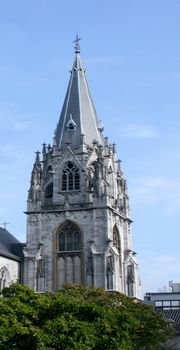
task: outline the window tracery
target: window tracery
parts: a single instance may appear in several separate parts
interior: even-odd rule
[[[80,178],[79,169],[71,162],[67,162],[63,170],[62,179],[62,191],[68,191],[79,190],[80,188]]]
[[[59,236],[59,250],[60,252],[79,251],[81,250],[81,233],[79,227],[75,224],[70,221],[66,221],[61,227],[60,229]]]

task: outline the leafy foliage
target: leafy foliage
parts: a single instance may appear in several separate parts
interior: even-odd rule
[[[22,285],[14,284],[2,291],[2,298],[0,298],[0,350],[57,350],[61,349],[72,350],[148,350],[158,350],[162,349],[161,344],[171,335],[172,331],[169,325],[150,307],[117,292],[106,292],[102,289],[88,288],[81,286],[74,286],[67,285],[64,290],[53,293],[38,294],[27,287]]]

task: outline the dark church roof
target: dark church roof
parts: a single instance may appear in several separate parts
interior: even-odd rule
[[[2,255],[11,259],[20,261],[23,254],[22,252],[23,244],[18,241],[10,232],[5,229],[1,227],[0,228],[0,255]]]

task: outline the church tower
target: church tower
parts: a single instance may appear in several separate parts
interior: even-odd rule
[[[27,204],[27,241],[24,250],[24,283],[37,291],[54,291],[62,288],[65,283],[83,284],[87,286],[103,287],[107,290],[116,290],[131,296],[139,297],[139,268],[135,258],[135,254],[132,249],[131,234],[131,221],[126,180],[124,178],[120,162],[116,157],[116,146],[108,142],[108,138],[103,136],[103,129],[102,124],[98,119],[86,78],[85,72],[80,57],[79,37],[75,38],[75,57],[65,98],[59,120],[55,131],[52,145],[43,144],[42,156],[37,152],[32,172]]]

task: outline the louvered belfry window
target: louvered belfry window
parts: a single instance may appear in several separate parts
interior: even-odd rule
[[[79,169],[71,162],[67,162],[63,170],[62,181],[62,191],[70,191],[79,190],[80,188],[80,180]]]

